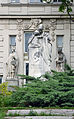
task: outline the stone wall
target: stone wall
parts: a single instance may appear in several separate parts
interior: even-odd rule
[[[18,55],[19,60],[19,64],[18,73],[23,74],[25,69],[24,68],[24,62],[26,58],[28,59],[26,55],[24,58],[24,32],[27,31],[34,31],[34,29],[28,29],[29,26],[32,25],[31,22],[31,20],[35,18],[37,19],[41,19],[43,23],[43,25],[47,27],[48,30],[49,29],[49,31],[50,35],[52,31],[48,28],[49,26],[50,28],[50,21],[51,19],[56,21],[55,23],[56,28],[55,29],[55,41],[53,42],[52,49],[53,49],[52,54],[52,69],[56,69],[55,63],[55,59],[57,54],[56,47],[56,35],[64,35],[63,46],[63,51],[66,56],[67,62],[74,70],[74,22],[71,22],[70,24],[69,16],[65,16],[65,13],[61,13],[58,11],[59,5],[57,4],[27,4],[27,0],[26,1],[26,3],[24,3],[24,0],[21,0],[21,3],[23,4],[9,4],[9,0],[3,0],[1,1],[0,2],[0,75],[3,75],[4,80],[6,76],[6,65],[5,63],[9,55],[9,36],[12,35],[16,35],[16,51]],[[73,7],[73,12],[74,10],[74,5]]]
[[[74,22],[71,22],[71,37],[70,46],[70,50],[71,56],[70,54],[71,61],[70,59],[71,66],[74,70]]]

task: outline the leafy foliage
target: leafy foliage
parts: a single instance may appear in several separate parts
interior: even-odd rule
[[[74,70],[72,70],[70,66],[67,64],[65,64],[65,71],[68,75],[73,76],[74,76]]]
[[[61,0],[62,2],[62,4],[60,6],[59,11],[64,12],[66,10],[68,14],[71,12],[72,12],[71,3],[74,1],[72,0]]]
[[[9,96],[13,93],[11,92],[9,92],[7,88],[8,84],[9,83],[5,82],[1,84],[0,85],[0,107],[6,106],[5,105],[7,102],[8,104],[8,100]]]
[[[34,80],[29,83],[27,83],[25,87],[21,88],[20,88],[15,92],[14,92],[9,100],[9,105],[12,106],[29,107],[29,106],[38,107],[57,107],[55,106],[64,107],[64,106],[73,107],[74,105],[74,76],[69,76],[69,74],[64,72],[60,72],[52,71],[53,72],[53,76],[49,75],[49,73],[48,73],[43,76],[49,79],[48,81]]]
[[[61,0],[61,4],[59,6],[59,11],[62,12],[67,12],[68,16],[70,16],[70,18],[73,22],[74,21],[74,17],[73,19],[71,15],[72,9],[72,4],[73,0]],[[47,3],[53,3],[51,1],[53,0],[41,0],[44,1]]]
[[[7,115],[6,114],[7,109],[1,107],[0,110],[0,119],[5,119],[3,118]]]
[[[17,76],[21,77],[21,79],[26,79],[27,81],[32,80],[36,80],[36,78],[31,76],[18,74]]]

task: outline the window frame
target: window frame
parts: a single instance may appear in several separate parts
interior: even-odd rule
[[[59,49],[62,49],[63,51],[63,45],[64,35],[56,35],[56,43],[57,51],[58,53]],[[58,43],[58,37],[62,37],[62,47],[60,46],[59,48]]]
[[[28,76],[29,75],[29,62],[27,62],[25,63],[25,73]],[[28,71],[27,71],[27,68],[28,68]],[[28,67],[27,66],[28,66]]]
[[[36,1],[38,0],[34,0],[34,2],[33,2],[30,0],[28,1],[31,3],[43,3],[42,0]]]
[[[0,75],[0,85],[2,82],[3,75]]]
[[[10,0],[10,3],[20,3],[20,0]]]
[[[26,51],[26,44],[25,46],[26,42],[25,41],[26,41],[25,37],[25,33],[32,33],[33,34],[34,31],[25,31],[24,33],[24,53],[27,53],[28,51],[28,46]],[[31,36],[32,36],[33,35],[31,35]],[[28,41],[29,41],[29,40],[28,39]],[[27,43],[28,43],[28,42],[27,41]]]
[[[16,35],[9,35],[9,55],[11,52],[13,46],[16,50]],[[15,45],[11,45],[11,37],[15,37]]]
[[[58,0],[56,1],[53,0],[53,4],[61,4],[63,2]]]

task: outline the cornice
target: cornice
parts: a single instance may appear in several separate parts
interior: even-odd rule
[[[58,6],[62,3],[1,3],[2,6]],[[74,6],[74,4],[71,5]]]
[[[10,19],[15,19],[19,18],[20,19],[25,19],[38,18],[48,18],[52,19],[50,18],[63,19],[69,19],[70,17],[66,15],[68,14],[63,14],[59,15],[61,14],[57,15],[59,14],[53,15],[55,14],[50,15],[46,14],[44,15],[40,14],[36,15],[38,14],[34,15],[35,14],[31,15],[33,14],[29,15],[15,15],[9,14],[11,15],[6,14],[8,15],[5,14],[1,15],[0,14],[0,19],[5,19],[3,18]],[[74,17],[74,14],[71,15]]]
[[[36,7],[41,6],[58,6],[62,3],[49,3],[51,4],[45,3],[1,3],[2,6],[38,6]]]

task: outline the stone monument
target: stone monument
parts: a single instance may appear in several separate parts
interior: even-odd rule
[[[18,59],[17,55],[14,48],[13,50],[12,48],[12,51],[8,58],[6,62],[7,71],[7,75],[6,80],[8,82],[8,86],[11,86],[9,85],[14,86],[18,86],[17,74],[18,70]],[[10,88],[9,90],[11,90]]]
[[[16,53],[14,49],[12,49],[12,52],[9,56],[6,62],[7,68],[7,77],[12,78],[16,78],[16,76],[18,69],[18,58]]]
[[[46,73],[44,72],[50,72],[51,70],[51,60],[52,46],[52,42],[50,38],[49,33],[43,31],[43,24],[40,24],[38,27],[37,31],[36,29],[32,36],[29,40],[28,45],[28,49],[29,63],[29,75],[33,76],[38,77],[44,74]]]

